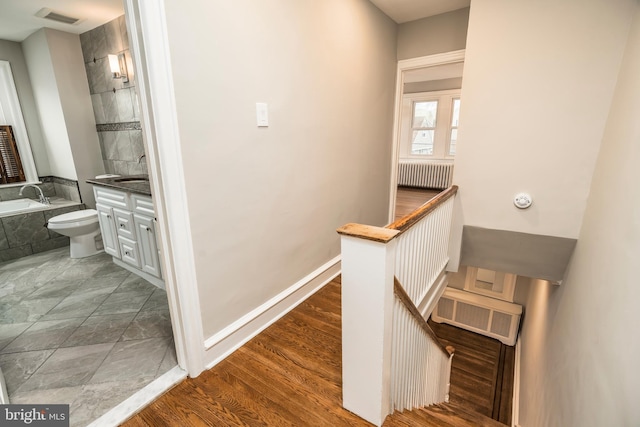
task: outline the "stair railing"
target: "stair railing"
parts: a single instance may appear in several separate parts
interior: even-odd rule
[[[452,186],[407,216],[385,227],[379,227],[351,223],[339,228],[342,250],[342,333],[343,407],[378,426],[382,425],[386,416],[394,411],[426,406],[448,400],[452,350],[444,348],[427,325],[424,316],[429,314],[447,283],[445,269],[448,259],[448,245],[457,186]]]

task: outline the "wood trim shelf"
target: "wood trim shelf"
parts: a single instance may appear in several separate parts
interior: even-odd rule
[[[378,227],[354,223],[349,223],[337,229],[337,232],[341,235],[351,236],[382,243],[387,243],[397,236],[400,233],[396,230],[391,230],[387,228]]]

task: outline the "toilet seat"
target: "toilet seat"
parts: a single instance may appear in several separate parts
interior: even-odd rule
[[[73,223],[78,223],[83,224],[97,222],[98,218],[97,211],[94,209],[87,209],[85,210],[80,210],[59,215],[52,217],[48,222],[49,224],[58,225],[65,225]]]
[[[94,209],[87,209],[67,213],[55,216],[48,220],[47,228],[53,232],[69,237],[71,258],[82,258],[102,252],[102,243],[98,217],[98,212]]]

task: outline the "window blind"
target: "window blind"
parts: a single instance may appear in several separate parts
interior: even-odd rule
[[[5,184],[9,183],[22,182],[26,180],[13,132],[12,127],[8,125],[0,125],[0,183]]]

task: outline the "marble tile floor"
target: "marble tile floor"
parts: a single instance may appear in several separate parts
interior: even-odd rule
[[[70,426],[85,426],[157,378],[177,365],[173,340],[166,293],[143,279],[113,264],[110,256],[103,254],[81,259],[69,259],[69,248],[65,247],[0,264],[0,367],[4,374],[11,403],[70,403]]]

